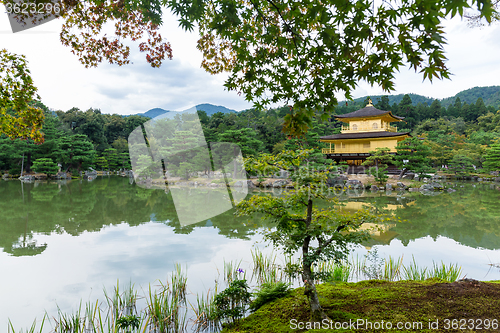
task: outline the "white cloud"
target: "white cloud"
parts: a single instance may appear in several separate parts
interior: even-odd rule
[[[452,96],[461,91],[477,86],[483,86],[500,85],[500,60],[498,56],[500,49],[500,24],[479,28],[469,28],[466,21],[458,18],[446,22],[445,27],[448,43],[445,47],[448,67],[453,74],[450,80],[442,80],[434,79],[432,83],[427,80],[423,82],[423,75],[405,67],[400,68],[400,72],[396,74],[395,86],[396,90],[390,94],[414,93],[433,98],[444,98]],[[359,87],[354,94],[355,98],[367,95],[373,95],[388,94],[377,86],[372,87],[364,82],[360,82]]]
[[[152,108],[159,107],[170,110],[183,110],[201,103],[209,103],[239,110],[252,107],[243,97],[225,90],[223,86],[225,75],[212,76],[200,68],[201,54],[196,48],[197,33],[188,33],[179,28],[175,17],[166,13],[161,31],[162,35],[172,44],[174,60],[165,60],[163,66],[158,69],[151,68],[136,47],[131,47],[131,57],[133,64],[120,67],[115,65],[102,64],[97,68],[86,69],[78,61],[69,48],[62,46],[59,37],[61,21],[56,20],[21,33],[12,34],[6,15],[0,17],[0,34],[2,41],[2,46],[13,52],[26,55],[36,85],[43,102],[51,108],[65,110],[76,107],[84,110],[91,107],[100,109],[105,113],[133,114],[146,111]],[[500,25],[474,29],[467,27],[466,22],[455,19],[446,23],[448,42],[445,55],[449,58],[448,65],[453,74],[452,80],[436,80],[432,83],[422,81],[422,75],[406,68],[401,68],[400,73],[396,74],[396,90],[393,94],[404,93],[414,93],[436,98],[443,98],[452,96],[462,90],[477,86],[499,85],[500,72],[498,53],[500,48]],[[379,86],[372,87],[363,81],[353,93],[355,98],[367,95],[385,94]]]

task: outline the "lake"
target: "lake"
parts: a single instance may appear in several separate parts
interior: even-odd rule
[[[189,292],[203,292],[213,287],[222,270],[224,261],[242,261],[241,267],[250,267],[252,248],[256,246],[268,252],[258,230],[272,226],[258,218],[235,218],[231,210],[205,221],[185,226],[179,222],[171,196],[160,190],[145,189],[130,183],[128,178],[104,177],[91,181],[63,181],[47,183],[22,183],[18,181],[0,181],[0,293],[2,300],[0,307],[0,327],[7,327],[9,318],[16,329],[25,328],[36,318],[41,319],[46,311],[49,316],[56,315],[59,307],[63,312],[70,312],[79,307],[80,302],[102,298],[104,288],[110,290],[118,283],[123,284],[134,283],[137,289],[147,290],[149,283],[165,279],[179,262],[187,271]],[[405,263],[414,257],[419,266],[432,267],[433,262],[458,263],[466,277],[481,280],[500,280],[500,271],[488,264],[500,262],[500,192],[490,185],[475,183],[457,183],[453,193],[441,193],[431,196],[413,192],[373,193],[364,191],[338,196],[345,210],[356,210],[368,204],[379,212],[400,218],[401,222],[391,222],[380,231],[374,233],[372,239],[355,250],[353,255],[364,256],[368,250],[376,248],[382,258],[403,256]],[[207,209],[201,199],[196,209]]]

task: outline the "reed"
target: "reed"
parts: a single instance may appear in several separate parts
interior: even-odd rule
[[[218,331],[221,327],[221,323],[216,315],[216,308],[214,304],[214,300],[217,293],[217,284],[213,292],[209,290],[205,296],[201,296],[197,294],[197,303],[195,308],[192,304],[191,307],[195,315],[194,324],[194,328],[196,332],[205,331]]]
[[[85,316],[82,317],[82,304],[81,301],[77,311],[73,313],[69,314],[65,314],[61,312],[60,308],[58,306],[58,318],[54,319],[55,323],[55,333],[61,333],[72,332],[77,333],[84,332],[86,323],[87,321]]]
[[[172,273],[171,278],[171,283],[172,291],[176,294],[180,301],[185,301],[186,299],[187,283],[187,274],[182,273],[182,268],[180,264],[176,262],[175,267],[175,271]]]
[[[406,280],[418,281],[422,281],[428,278],[429,273],[427,268],[419,268],[417,264],[414,257],[412,255],[412,262],[407,266],[403,266],[404,278]]]
[[[246,278],[246,272],[245,272],[240,268],[242,260],[238,261],[240,262],[234,261],[235,262],[232,261],[228,262],[224,261],[224,274],[223,272],[224,281],[228,284],[230,284],[233,280],[237,280],[241,278]],[[240,276],[240,275],[243,271],[243,277]]]
[[[397,259],[393,259],[390,255],[389,258],[385,260],[384,261],[384,269],[382,273],[382,279],[384,280],[391,281],[395,281],[399,279],[403,266],[403,257],[401,257]]]
[[[440,265],[433,263],[433,269],[431,272],[431,277],[439,278],[448,282],[455,282],[460,276],[462,272],[461,267],[457,264],[450,264],[447,266],[442,261]]]
[[[354,279],[354,280],[358,281],[364,276],[364,272],[366,269],[366,257],[362,258],[357,255],[355,256],[357,257],[351,256],[350,262],[351,264],[351,275]]]
[[[349,262],[345,261],[335,262],[333,259],[328,261],[324,261],[319,263],[317,267],[317,271],[319,274],[321,282],[348,282],[349,279],[353,270],[352,266]]]
[[[187,277],[182,271],[181,266],[176,264],[176,270],[173,272],[169,283],[164,284],[160,282],[160,287],[158,291],[154,290],[149,286],[147,301],[147,307],[146,311],[148,319],[148,332],[161,333],[177,333],[186,331],[186,321],[187,317],[186,304]]]
[[[39,333],[43,332],[43,327],[45,322],[47,318],[47,314],[45,314],[41,322],[41,325],[39,329],[37,329],[37,323],[36,319],[35,319],[30,327],[25,330],[22,330],[16,331],[10,319],[8,321],[8,333]]]
[[[253,266],[252,280],[254,277],[259,284],[268,283],[275,283],[281,281],[287,275],[284,271],[286,270],[276,263],[277,254],[271,253],[266,256],[258,249],[256,249],[251,252],[252,256]]]

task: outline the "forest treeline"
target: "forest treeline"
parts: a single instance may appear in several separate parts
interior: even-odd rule
[[[85,111],[75,108],[65,111],[50,111],[45,105],[37,103],[45,112],[43,131],[45,139],[44,143],[36,145],[32,141],[18,139],[12,140],[4,136],[0,137],[0,170],[16,175],[24,168],[24,172],[43,171],[53,174],[59,169],[74,173],[92,167],[99,170],[112,170],[127,169],[131,168],[127,139],[131,132],[150,118],[145,117],[103,114],[99,109],[89,109]],[[431,148],[430,161],[435,168],[450,162],[455,155],[466,156],[476,167],[481,167],[486,153],[490,146],[500,139],[500,111],[491,106],[486,106],[481,97],[473,104],[462,103],[460,98],[456,98],[454,103],[445,108],[437,99],[430,105],[420,103],[413,105],[410,95],[405,95],[399,104],[390,105],[388,96],[383,96],[374,104],[378,109],[390,111],[396,115],[405,117],[404,122],[392,123],[401,131],[409,131],[414,136],[422,137]],[[284,119],[291,110],[285,106],[279,108],[262,111],[250,109],[235,113],[216,113],[210,116],[203,111],[198,111],[200,122],[207,142],[231,142],[239,145],[244,156],[256,155],[263,152],[276,153],[285,149],[296,149],[300,147],[310,147],[318,149],[324,147],[319,141],[320,136],[340,133],[341,123],[333,118],[323,122],[318,119],[297,126],[308,127],[307,135],[299,139],[287,137],[282,131]],[[362,102],[351,102],[336,107],[335,114],[342,114],[355,111],[365,106],[368,101],[368,97]]]

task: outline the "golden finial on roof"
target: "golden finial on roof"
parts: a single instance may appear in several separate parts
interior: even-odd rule
[[[366,107],[373,107],[374,105],[373,106],[372,101],[369,97],[368,101],[368,105],[367,103]]]

